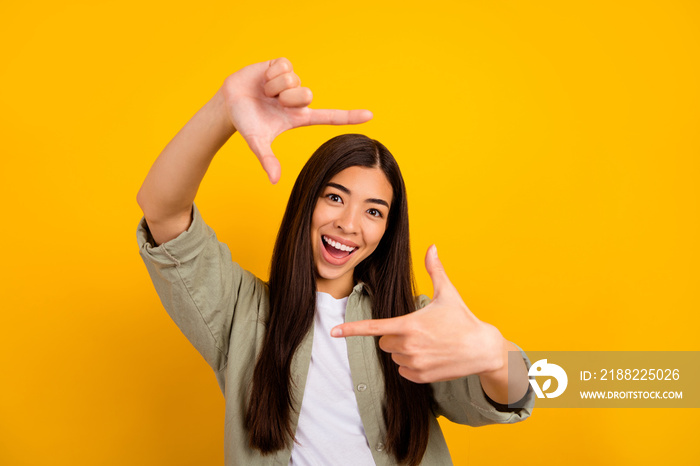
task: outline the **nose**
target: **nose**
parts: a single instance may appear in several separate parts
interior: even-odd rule
[[[339,229],[346,233],[355,233],[357,227],[358,215],[355,209],[349,208],[345,208],[342,212],[336,219],[334,222],[334,227]]]

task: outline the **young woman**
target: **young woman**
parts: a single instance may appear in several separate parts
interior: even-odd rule
[[[469,310],[449,280],[432,245],[426,256],[426,266],[435,287],[432,303],[426,296],[414,297],[405,186],[398,166],[390,152],[379,142],[358,134],[338,136],[323,144],[307,162],[294,185],[274,249],[269,283],[263,282],[233,262],[229,249],[204,222],[193,200],[214,154],[237,131],[243,136],[274,184],[280,178],[280,165],[270,149],[273,139],[287,129],[314,124],[358,124],[372,119],[369,111],[312,110],[310,90],[302,87],[288,60],[279,59],[248,66],[228,77],[219,91],[183,128],[157,158],[136,198],[144,213],[137,232],[141,255],[163,304],[174,321],[212,367],[226,399],[225,448],[226,465],[452,464],[436,417],[443,415],[455,422],[472,425],[519,422],[529,416],[533,403],[527,376],[528,359],[494,327],[478,320]]]

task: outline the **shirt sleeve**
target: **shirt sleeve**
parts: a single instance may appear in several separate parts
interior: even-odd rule
[[[449,381],[432,383],[433,395],[433,411],[436,417],[443,416],[455,423],[473,426],[481,426],[491,424],[502,424],[519,422],[529,417],[534,406],[534,392],[529,388],[524,398],[517,403],[515,407],[508,411],[500,410],[490,402],[483,389],[478,375],[472,375]],[[421,295],[416,298],[416,304],[418,309],[425,307],[431,300],[425,295]],[[526,354],[518,347],[529,370],[531,364]]]
[[[186,337],[216,372],[221,386],[224,380],[219,373],[225,369],[228,359],[232,324],[239,301],[259,301],[266,284],[233,261],[228,246],[218,240],[215,233],[203,220],[197,207],[193,204],[191,226],[176,238],[156,246],[144,217],[140,221],[137,230],[137,237],[140,253],[159,297],[167,312]],[[254,306],[247,306],[246,309],[259,309]]]

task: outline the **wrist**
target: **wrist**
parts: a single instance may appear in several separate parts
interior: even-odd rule
[[[488,368],[478,374],[480,378],[484,378],[493,382],[499,382],[505,378],[507,381],[508,365],[508,352],[510,349],[510,342],[501,336],[500,337],[500,341],[495,345],[495,349],[492,354],[488,366]]]
[[[501,337],[500,347],[498,352],[494,355],[494,359],[491,368],[479,374],[481,384],[484,391],[491,400],[503,405],[507,405],[509,401],[508,378],[509,367],[508,362],[508,352],[510,348],[510,343],[506,339]]]
[[[208,107],[208,110],[211,114],[211,123],[214,128],[228,139],[237,131],[228,112],[228,103],[222,87],[218,89],[214,95],[205,106]]]
[[[521,355],[520,349],[513,343],[504,339],[503,365],[498,369],[480,374],[480,380],[482,387],[489,398],[497,403],[505,405],[516,403],[524,397],[529,387],[528,372],[525,362]]]

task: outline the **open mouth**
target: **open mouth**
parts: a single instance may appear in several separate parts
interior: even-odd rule
[[[323,243],[324,247],[330,256],[337,259],[342,259],[347,257],[353,253],[359,248],[355,247],[352,247],[333,240],[325,236],[322,236]]]

